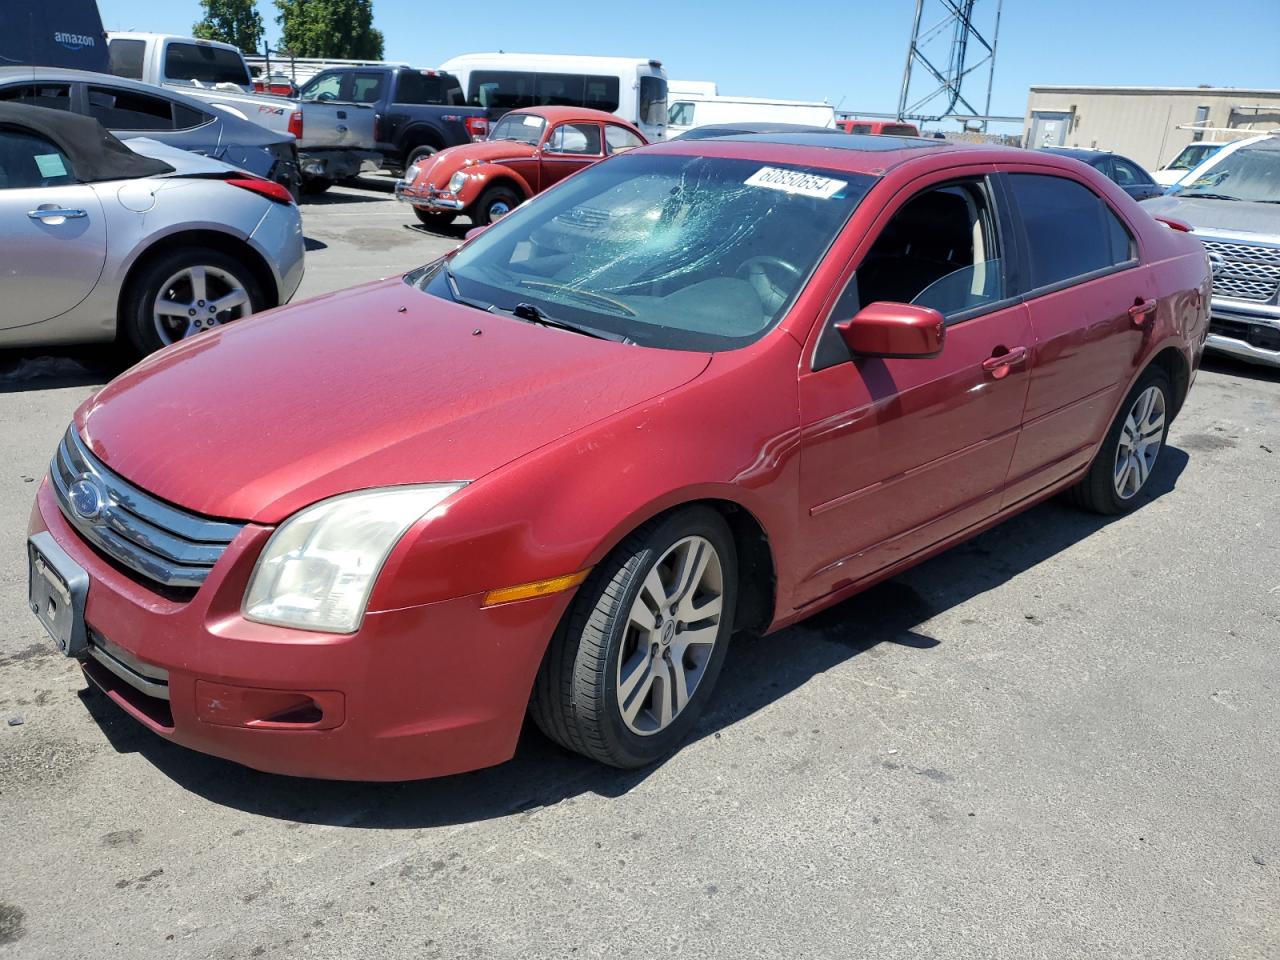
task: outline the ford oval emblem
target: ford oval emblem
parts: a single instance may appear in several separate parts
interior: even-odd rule
[[[91,522],[101,517],[107,504],[107,493],[96,479],[88,476],[83,476],[70,485],[68,496],[71,508],[78,518]]]

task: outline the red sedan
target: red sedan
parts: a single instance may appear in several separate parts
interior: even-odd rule
[[[709,700],[735,631],[777,631],[1063,490],[1091,510],[1118,514],[1140,502],[1198,366],[1208,323],[1209,266],[1201,244],[1179,224],[1156,222],[1099,172],[1052,154],[950,145],[940,141],[788,136],[673,142],[638,150],[589,168],[424,268],[202,334],[150,357],[81,405],[40,488],[30,525],[31,604],[56,641],[119,706],[163,738],[265,770],[327,778],[404,779],[456,773],[509,759],[526,713],[563,746],[620,768],[650,763],[678,747]],[[218,391],[216,408],[182,401],[194,388]]]
[[[394,190],[399,199],[412,205],[420,222],[433,226],[447,225],[460,214],[469,216],[475,225],[486,226],[536,194],[589,165],[648,143],[638,129],[613,114],[587,108],[551,106],[512,111],[502,117],[485,140],[454,147],[433,155],[408,168]]]

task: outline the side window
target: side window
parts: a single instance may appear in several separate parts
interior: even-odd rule
[[[317,77],[305,85],[300,94],[300,100],[329,101],[339,99],[344,73],[336,72]]]
[[[89,114],[110,130],[174,130],[172,107],[169,101],[132,91],[111,88],[90,86],[87,91]]]
[[[908,200],[888,222],[858,268],[851,286],[856,288],[857,308],[878,301],[905,303],[934,308],[948,318],[1006,298],[1004,275],[995,217],[985,188],[980,181],[966,181],[932,188]],[[858,311],[844,311],[837,319],[847,319]]]
[[[619,104],[619,79],[615,76],[585,76],[583,106],[608,112],[614,112],[618,110]]]
[[[469,80],[470,105],[488,108],[515,109],[536,105],[534,94],[535,74],[511,71],[473,71]]]
[[[606,151],[608,155],[612,155],[630,150],[643,145],[642,141],[631,131],[621,126],[613,124],[606,124],[605,131]]]
[[[357,103],[376,103],[381,101],[384,75],[376,73],[354,73],[351,91],[351,100]]]
[[[70,84],[61,83],[35,83],[11,86],[0,90],[0,102],[14,102],[54,109],[70,110]]]
[[[590,156],[597,156],[601,154],[601,137],[599,125],[592,123],[565,123],[557,127],[553,132],[548,143],[547,151],[551,153]]]
[[[0,128],[0,190],[33,188],[68,185],[75,182],[69,160],[56,146],[44,138],[23,130],[12,128]]]
[[[671,125],[680,126],[692,126],[694,121],[695,103],[682,101],[671,104],[668,113],[668,121]]]
[[[1022,220],[1029,250],[1030,285],[1032,289],[1042,288],[1124,263],[1133,258],[1133,241],[1127,230],[1102,199],[1078,182],[1057,176],[1036,174],[1010,174],[1008,183]]]
[[[535,96],[538,105],[580,106],[583,101],[584,78],[579,75],[548,73],[539,73],[536,77]]]
[[[213,120],[213,116],[204,112],[179,103],[173,103],[174,117],[174,129],[179,130],[186,130],[201,126]]]
[[[1118,157],[1113,157],[1112,161],[1116,176],[1115,177],[1116,182],[1128,186],[1135,186],[1146,185],[1154,182],[1143,170],[1128,161]]]
[[[403,69],[398,72],[395,99],[397,103],[416,105],[462,105],[464,100],[461,89],[456,79],[450,74],[431,75],[427,72],[409,69]]]
[[[111,39],[108,43],[108,53],[111,73],[124,78],[139,80],[143,79],[143,66],[146,41],[136,39]]]

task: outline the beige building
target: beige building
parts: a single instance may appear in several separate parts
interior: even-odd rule
[[[1162,168],[1193,140],[1231,140],[1280,129],[1280,90],[1269,90],[1199,87],[1170,88],[1136,87],[1035,86],[1031,87],[1024,124],[1024,144],[1029,147],[1059,145],[1108,150],[1125,155],[1151,170]],[[1192,128],[1196,126],[1207,128],[1202,134]]]

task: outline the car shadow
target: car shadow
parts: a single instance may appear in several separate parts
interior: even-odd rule
[[[883,644],[894,644],[924,658],[949,637],[925,625],[934,617],[996,587],[1092,535],[1115,519],[1081,512],[1055,499],[1040,505],[911,570],[770,637],[737,637],[709,708],[696,727],[690,743],[713,736],[806,685],[814,677]],[[389,784],[307,780],[267,774],[179,747],[149,733],[93,688],[80,696],[116,751],[139,753],[172,781],[214,803],[266,817],[295,822],[377,829],[410,829],[458,824],[527,813],[582,794],[621,797],[657,768],[628,771],[612,770],[554,746],[527,722],[514,758],[501,766],[439,779]],[[1138,510],[1173,491],[1190,458],[1183,450],[1168,446]],[[1007,616],[1018,621],[1034,618],[1034,611],[1012,610]]]
[[[310,252],[328,249],[328,245],[322,241],[311,237],[304,236],[304,248],[306,252]]]
[[[303,194],[300,202],[305,214],[305,207],[369,203],[382,203],[387,198],[377,193],[358,193],[332,188],[322,194]]]
[[[1245,378],[1263,382],[1280,383],[1280,367],[1275,367],[1251,363],[1226,355],[1206,353],[1201,360],[1201,369],[1220,374]]]
[[[126,349],[114,343],[104,343],[62,348],[52,347],[0,350],[0,393],[7,393],[105,384],[130,366],[136,358]]]
[[[444,224],[433,226],[429,226],[419,223],[407,223],[403,225],[408,231],[428,237],[450,239],[461,241],[465,239],[465,234],[472,228],[472,224],[465,220],[461,223],[456,222],[449,224]]]

